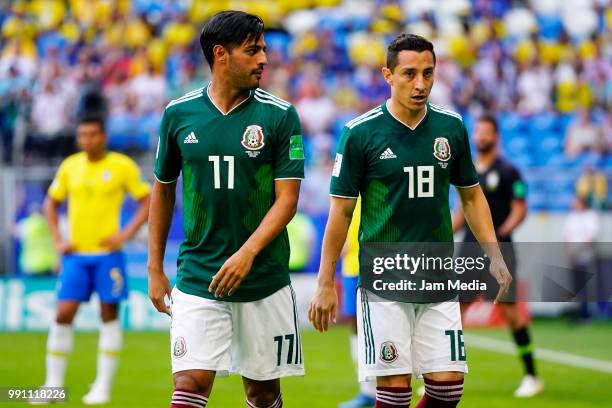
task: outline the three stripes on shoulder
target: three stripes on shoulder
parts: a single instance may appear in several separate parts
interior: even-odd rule
[[[254,98],[258,101],[262,103],[270,104],[278,107],[283,110],[287,110],[291,105],[290,103],[275,96],[259,88],[254,91]]]
[[[197,89],[186,94],[181,97],[174,100],[170,101],[166,107],[166,109],[174,105],[191,100],[201,97],[203,94],[204,87]]]
[[[375,108],[348,122],[346,125],[349,129],[353,129],[356,126],[360,124],[375,118],[376,117],[377,117],[384,114],[383,113],[381,106],[379,106]]]
[[[455,112],[443,107],[436,105],[430,103],[429,105],[432,110],[437,112],[440,113],[448,115],[456,118],[463,122],[463,118],[462,117],[459,113]]]

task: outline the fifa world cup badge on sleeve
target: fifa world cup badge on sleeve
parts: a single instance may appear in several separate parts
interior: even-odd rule
[[[293,135],[290,139],[290,145],[289,152],[290,160],[304,160],[304,150],[302,136],[300,135]]]

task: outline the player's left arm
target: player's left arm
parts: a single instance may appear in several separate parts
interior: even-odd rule
[[[296,213],[301,180],[274,180],[275,200],[272,206],[263,219],[258,227],[240,249],[229,258],[214,277],[209,287],[209,292],[215,291],[215,297],[222,297],[226,295],[232,295],[238,288],[243,280],[250,270],[256,256],[274,239],[280,234]]]
[[[209,287],[210,292],[214,291],[216,297],[231,295],[238,289],[243,280],[250,270],[255,257],[274,239],[280,234],[296,213],[301,181],[304,177],[304,151],[299,118],[294,107],[290,105],[278,122],[274,134],[270,135],[268,141],[272,144],[274,167],[274,181],[275,201],[257,228],[239,250],[226,261],[213,279]]]
[[[510,180],[505,186],[507,196],[511,197],[510,208],[510,213],[501,226],[499,227],[497,232],[500,237],[507,237],[520,225],[525,218],[527,213],[527,207],[525,199],[526,195],[526,189],[525,184],[521,178],[519,173],[516,169],[512,169]]]
[[[125,178],[124,187],[131,196],[138,201],[139,207],[128,224],[116,234],[102,241],[102,245],[112,250],[117,250],[121,248],[123,244],[134,237],[138,231],[147,220],[150,201],[150,185],[142,179],[140,171],[137,165],[130,160],[125,166],[123,173]]]
[[[463,229],[465,225],[465,220],[463,212],[461,206],[457,206],[457,208],[453,211],[451,219],[452,221],[452,226],[453,232],[454,234]]]

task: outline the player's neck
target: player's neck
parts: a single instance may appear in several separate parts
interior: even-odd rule
[[[249,90],[238,89],[229,81],[214,77],[208,87],[208,94],[215,106],[225,114],[244,101],[250,94]]]
[[[409,109],[397,102],[393,99],[392,97],[387,105],[388,110],[397,118],[403,123],[412,129],[416,127],[426,114],[428,109],[424,106],[418,110],[413,110]]]
[[[102,160],[106,155],[106,151],[101,151],[103,152],[90,153],[86,153],[88,161],[91,162],[97,162]]]
[[[498,156],[498,153],[496,147],[490,151],[486,153],[481,153],[477,156],[476,165],[479,171],[483,171],[488,169],[494,163]]]

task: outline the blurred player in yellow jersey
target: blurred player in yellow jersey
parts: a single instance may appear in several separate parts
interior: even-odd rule
[[[81,302],[88,301],[93,291],[97,292],[100,299],[102,324],[100,331],[96,378],[89,393],[82,400],[87,405],[109,402],[112,382],[122,341],[120,324],[117,319],[119,302],[127,297],[125,265],[121,250],[123,243],[132,238],[147,219],[150,187],[141,177],[139,168],[132,159],[124,155],[106,151],[107,140],[103,120],[85,117],[77,126],[77,141],[80,151],[62,162],[49,189],[45,204],[45,214],[50,227],[55,245],[62,256],[62,266],[58,281],[57,309],[56,318],[50,329],[47,343],[46,372],[45,387],[63,387],[67,360],[73,344],[72,322]],[[131,221],[124,229],[120,229],[120,214],[126,191],[141,204]],[[62,236],[58,224],[58,207],[67,200],[69,236]]]
[[[356,366],[358,361],[357,346],[357,326],[356,313],[357,291],[359,272],[359,244],[358,240],[361,210],[361,198],[358,199],[349,229],[343,253],[342,264],[342,270],[343,312],[350,320],[352,333],[350,341],[350,348],[352,358]],[[353,399],[340,404],[338,408],[358,408],[373,407],[375,402],[376,390],[376,381],[360,382],[360,393]]]

